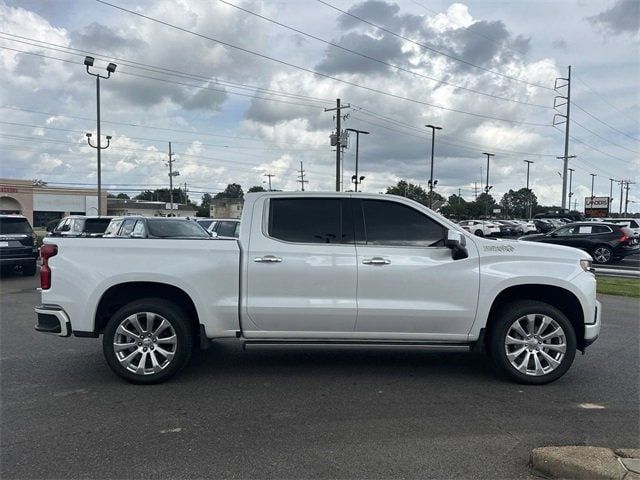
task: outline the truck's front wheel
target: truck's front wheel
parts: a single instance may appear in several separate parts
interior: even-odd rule
[[[501,312],[489,332],[489,351],[492,358],[499,368],[516,381],[527,384],[545,384],[560,378],[570,367],[574,359],[576,351],[576,337],[572,324],[560,310],[548,304],[537,301],[519,301],[506,306]]]
[[[109,320],[103,336],[103,350],[107,363],[116,374],[134,383],[148,384],[164,382],[185,366],[190,357],[193,343],[193,333],[187,318],[183,311],[173,303],[157,298],[146,298],[129,303],[118,310]]]

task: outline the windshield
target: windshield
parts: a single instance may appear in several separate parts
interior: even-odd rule
[[[184,237],[201,238],[210,238],[209,234],[200,226],[196,222],[185,220],[180,220],[165,219],[161,220],[148,220],[148,227],[149,235],[153,237],[164,238]]]
[[[14,218],[0,217],[0,234],[30,234],[32,230],[28,222],[25,218]]]
[[[108,218],[90,218],[86,219],[84,227],[84,232],[88,234],[103,234],[110,223],[112,219]]]

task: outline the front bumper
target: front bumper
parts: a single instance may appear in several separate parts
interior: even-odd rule
[[[68,316],[61,307],[54,305],[41,305],[34,308],[37,318],[37,322],[34,328],[39,332],[65,337],[69,337],[71,334],[71,324]]]
[[[582,347],[583,349],[595,342],[599,335],[601,327],[601,319],[602,307],[601,302],[595,300],[595,311],[593,317],[592,322],[588,323],[585,322],[584,329],[584,341]]]

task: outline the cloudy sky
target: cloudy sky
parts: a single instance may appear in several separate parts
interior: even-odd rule
[[[441,0],[267,0],[263,1],[221,0],[109,0],[105,2],[82,0],[0,0],[0,177],[41,179],[53,185],[96,185],[95,151],[86,145],[85,132],[95,132],[95,82],[82,65],[86,53],[96,57],[95,70],[104,74],[110,60],[118,65],[115,75],[101,83],[102,133],[113,137],[103,156],[103,184],[113,191],[135,192],[167,185],[167,142],[172,141],[180,182],[186,182],[196,199],[204,192],[216,193],[233,181],[246,188],[263,184],[265,173],[273,173],[273,188],[297,191],[298,168],[303,161],[309,190],[332,190],[335,185],[335,156],[328,138],[335,127],[334,112],[336,97],[349,106],[342,126],[371,132],[360,137],[360,174],[366,176],[362,190],[378,192],[402,178],[427,186],[432,137],[425,123],[444,127],[436,133],[435,174],[440,194],[461,193],[471,201],[475,184],[484,185],[485,152],[492,152],[490,179],[495,197],[526,185],[526,160],[531,160],[531,185],[542,204],[560,204],[562,161],[555,158],[564,154],[564,124],[554,126],[554,102],[556,77],[567,77],[567,65],[572,65],[570,149],[574,191],[580,209],[595,173],[595,194],[608,196],[611,178],[640,181],[639,0],[470,0],[457,3]],[[345,190],[350,187],[355,161],[355,136],[345,152]],[[631,185],[629,210],[640,211],[640,185]],[[615,211],[619,200],[619,186],[614,184]]]

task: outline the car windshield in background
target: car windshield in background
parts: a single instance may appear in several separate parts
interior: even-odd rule
[[[148,225],[149,235],[153,237],[164,238],[182,237],[205,238],[210,238],[209,234],[195,222],[183,220],[169,220],[165,219],[159,220],[148,220]]]
[[[86,219],[84,229],[85,233],[90,234],[103,234],[110,223],[111,219],[109,218],[96,218],[94,219]]]
[[[204,228],[207,229],[210,227],[213,222],[213,219],[209,220],[197,220],[196,223],[197,223]]]
[[[23,218],[5,218],[0,217],[0,234],[30,234],[32,230],[27,220]]]

